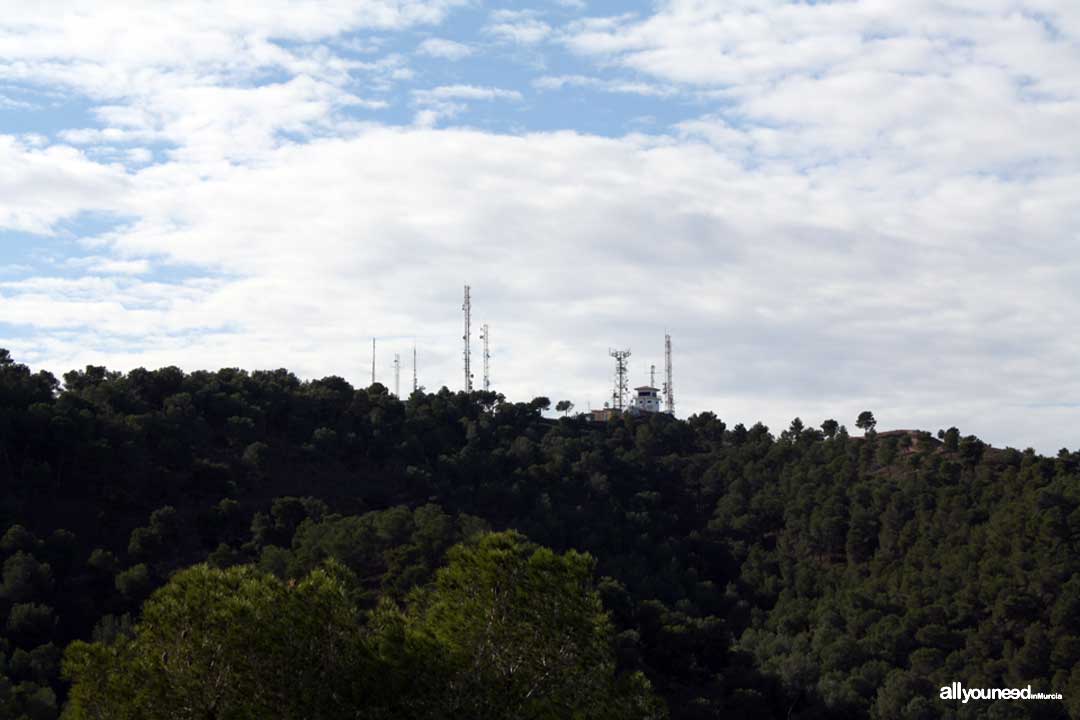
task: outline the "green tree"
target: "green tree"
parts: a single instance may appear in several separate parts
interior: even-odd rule
[[[539,412],[546,411],[551,407],[551,402],[549,398],[544,396],[537,396],[529,403],[529,407]]]
[[[12,606],[8,617],[6,626],[9,636],[21,641],[29,648],[35,642],[41,642],[47,640],[51,634],[56,624],[54,609],[45,605],[34,603],[20,603]]]
[[[32,555],[20,550],[8,558],[3,565],[3,583],[0,587],[0,598],[4,598],[14,602],[24,602],[41,596],[52,590],[53,582],[51,567],[47,564],[42,564]]]
[[[873,431],[877,423],[871,411],[867,410],[861,412],[858,416],[856,423],[856,426],[864,431],[864,434],[868,434]]]
[[[142,600],[152,587],[152,583],[148,567],[144,564],[140,563],[116,575],[114,583],[117,590],[126,598],[130,600]]]
[[[960,440],[960,432],[958,428],[955,427],[951,427],[947,430],[939,432],[939,438],[943,440],[944,448],[948,451],[956,452],[959,448]]]
[[[378,674],[367,667],[370,660],[358,628],[356,610],[349,601],[338,565],[316,570],[300,582],[288,584],[248,566],[217,570],[201,564],[177,574],[145,604],[133,639],[118,638],[113,644],[75,642],[65,652],[64,675],[73,682],[66,720],[81,720],[90,718],[196,720],[211,718],[353,718],[362,698],[372,699]]]
[[[16,524],[7,529],[0,541],[0,553],[8,554],[20,551],[31,553],[36,548],[40,541],[31,533],[21,525]]]
[[[431,639],[443,659],[433,676],[442,684],[440,702],[447,717],[504,718],[580,718],[633,717],[612,714],[633,706],[644,712],[636,717],[658,717],[663,713],[643,677],[616,680],[611,625],[592,580],[595,562],[591,556],[573,551],[560,555],[529,542],[513,531],[483,535],[477,542],[459,545],[449,550],[449,565],[438,572],[433,588],[416,599],[412,614],[412,630]]]

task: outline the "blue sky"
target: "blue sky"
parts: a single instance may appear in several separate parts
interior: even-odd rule
[[[1075,376],[1080,182],[1080,6],[1061,0],[852,0],[842,3],[698,1],[501,3],[472,0],[353,0],[107,4],[66,0],[48,8],[17,3],[0,16],[0,339],[21,361],[59,373],[77,366],[289,367],[307,377],[335,374],[366,382],[371,336],[380,336],[379,377],[389,382],[393,352],[408,358],[416,341],[423,385],[460,387],[461,285],[472,284],[476,325],[491,323],[493,387],[516,399],[542,394],[598,407],[610,394],[612,346],[630,347],[634,385],[662,358],[664,332],[674,335],[678,414],[712,410],[731,423],[762,420],[779,430],[797,415],[810,424],[874,409],[883,427],[959,427],[1001,446],[1077,447],[1071,428],[1080,388]]]

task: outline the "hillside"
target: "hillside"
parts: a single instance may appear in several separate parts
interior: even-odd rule
[[[619,678],[641,672],[674,718],[788,718],[1080,717],[1080,452],[1047,458],[1030,451],[992,448],[959,432],[881,431],[854,438],[835,421],[811,429],[798,419],[778,434],[761,425],[727,424],[715,415],[622,417],[600,425],[581,418],[544,419],[547,398],[513,403],[494,393],[418,392],[400,401],[380,385],[355,389],[339,377],[303,382],[286,370],[183,373],[177,367],[120,374],[95,366],[57,378],[27,368],[0,350],[0,618],[0,717],[57,718],[70,689],[60,675],[61,653],[74,640],[109,642],[128,636],[147,598],[179,570],[206,561],[212,569],[251,564],[261,573],[298,582],[333,558],[356,580],[351,596],[365,618],[384,600],[408,606],[448,562],[449,548],[506,529],[560,555],[574,549],[595,557],[594,588],[613,624],[609,647]],[[964,703],[938,699],[938,689],[956,680],[969,687],[1023,687],[1063,693],[1065,701]]]

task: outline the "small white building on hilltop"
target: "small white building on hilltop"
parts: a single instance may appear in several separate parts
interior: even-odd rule
[[[655,413],[660,412],[661,405],[660,404],[659,389],[651,386],[642,386],[634,389],[636,394],[631,405],[631,411],[637,413],[645,412],[650,413]]]

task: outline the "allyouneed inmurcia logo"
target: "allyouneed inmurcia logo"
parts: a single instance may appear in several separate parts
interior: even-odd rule
[[[945,700],[958,700],[964,703],[974,700],[1062,700],[1062,695],[1058,693],[1049,693],[1033,692],[1030,685],[1024,688],[964,688],[960,682],[953,682],[948,686],[942,687],[940,691],[940,699]]]

